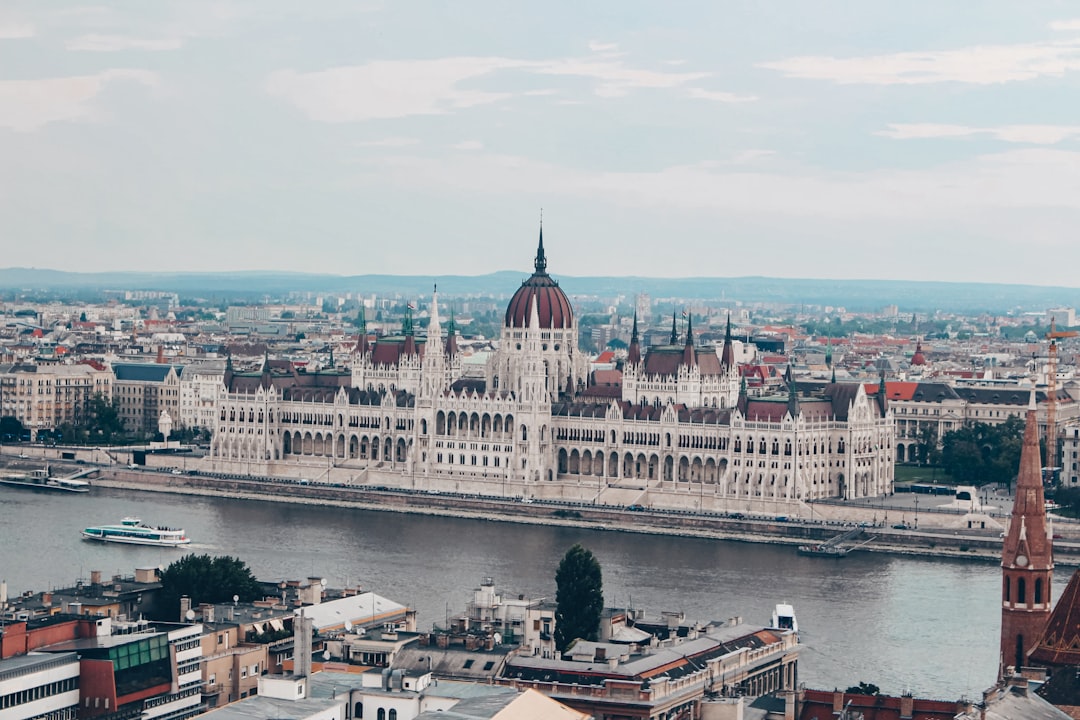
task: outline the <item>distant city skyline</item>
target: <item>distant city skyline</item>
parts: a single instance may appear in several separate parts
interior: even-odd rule
[[[1075,287],[1080,205],[1080,8],[1057,2],[844,2],[726,4],[621,2],[513,4],[484,1],[462,4],[333,0],[303,5],[282,0],[83,4],[13,0],[0,9],[0,215],[5,239],[0,265],[78,271],[171,271],[285,270],[305,272],[466,275],[530,269],[541,207],[550,269],[555,276],[770,277],[947,280]]]

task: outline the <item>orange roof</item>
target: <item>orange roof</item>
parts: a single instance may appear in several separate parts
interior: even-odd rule
[[[609,363],[613,361],[615,353],[610,350],[606,350],[599,355],[594,362],[599,363]]]
[[[896,381],[892,382],[886,381],[886,390],[887,398],[891,400],[911,400],[919,383],[915,382],[904,382]],[[867,395],[876,395],[880,383],[865,383],[864,385]]]

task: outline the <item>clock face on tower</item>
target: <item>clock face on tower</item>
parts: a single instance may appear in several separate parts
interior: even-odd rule
[[[1022,554],[1017,556],[1015,560],[1015,564],[1021,567],[1026,567],[1028,564],[1028,558]]]

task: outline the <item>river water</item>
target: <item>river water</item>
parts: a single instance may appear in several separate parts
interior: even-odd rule
[[[767,624],[774,604],[787,601],[795,606],[802,637],[800,677],[810,687],[829,689],[868,681],[893,694],[909,688],[917,695],[950,700],[976,696],[995,680],[1000,619],[1000,570],[996,564],[855,553],[842,560],[798,556],[791,547],[403,514],[243,500],[227,500],[97,488],[89,495],[46,494],[7,489],[0,491],[0,574],[12,593],[69,585],[93,571],[129,575],[138,567],[166,565],[186,552],[237,555],[262,579],[325,577],[331,586],[358,585],[418,609],[420,628],[443,623],[447,614],[460,613],[483,577],[494,577],[498,591],[554,598],[554,571],[565,550],[577,541],[594,551],[602,565],[607,603],[643,608],[651,615],[663,610],[682,610],[691,619],[724,619],[737,615],[749,622]],[[78,534],[83,526],[116,522],[125,515],[136,515],[151,523],[185,528],[193,543],[188,551],[83,542]],[[1068,581],[1069,570],[1057,571],[1055,597]]]

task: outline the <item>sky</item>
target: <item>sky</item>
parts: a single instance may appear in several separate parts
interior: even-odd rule
[[[174,271],[288,270],[342,274],[481,274],[499,270],[530,271],[541,213],[552,275],[743,276],[949,280],[1080,286],[1080,9],[1076,2],[921,0],[608,1],[523,3],[489,0],[154,1],[83,4],[49,0],[4,0],[0,13],[0,267]]]

